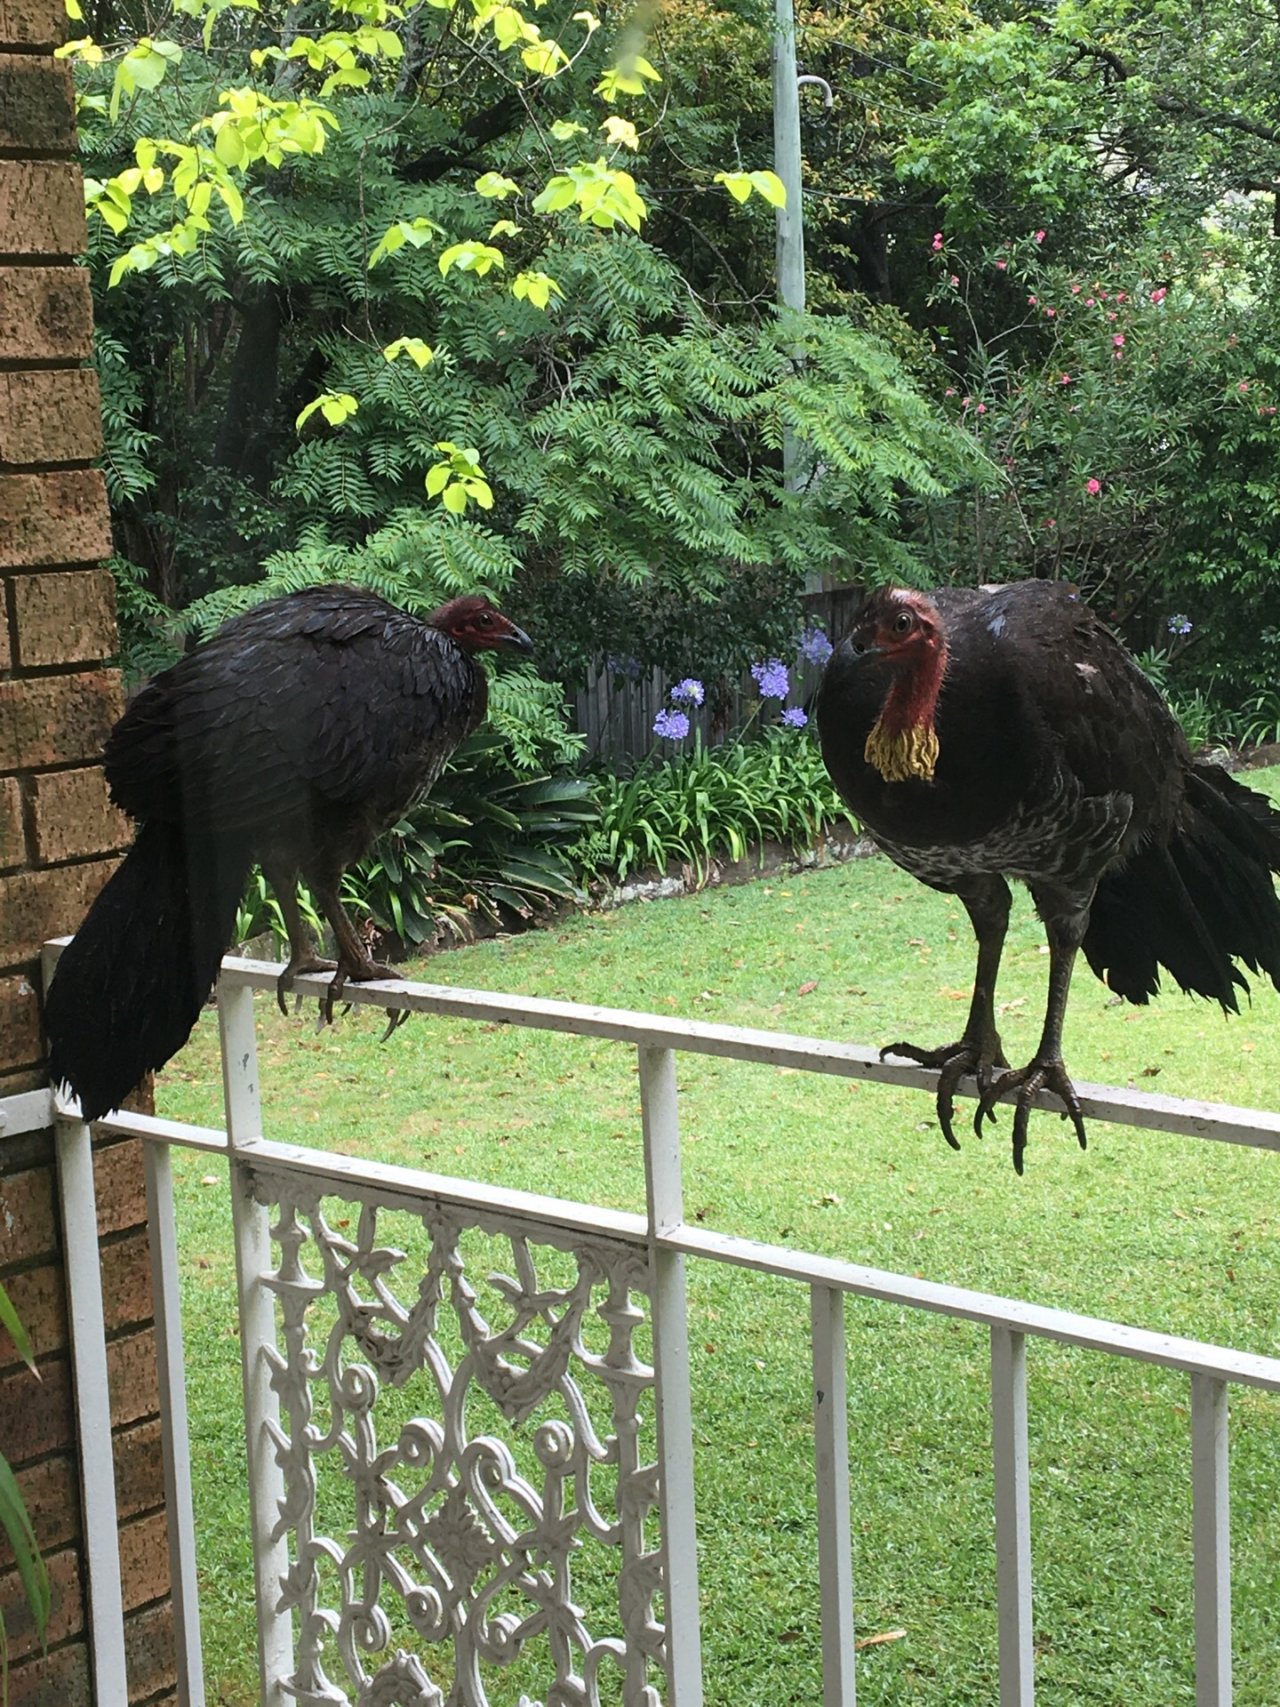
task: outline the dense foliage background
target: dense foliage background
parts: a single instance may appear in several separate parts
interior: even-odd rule
[[[215,194],[198,241],[121,271],[132,244],[164,234],[173,210],[137,184],[127,213],[92,220],[94,275],[126,648],[133,669],[150,669],[245,600],[317,577],[359,578],[420,609],[456,588],[487,585],[539,636],[539,676],[506,673],[495,704],[512,771],[550,777],[576,760],[564,699],[605,658],[701,678],[714,695],[761,658],[793,656],[805,580],[1068,578],[1077,583],[1157,672],[1197,737],[1275,733],[1280,633],[1269,599],[1280,535],[1276,458],[1280,344],[1273,329],[1280,170],[1280,23],[1222,0],[1031,5],[924,0],[799,8],[801,68],[831,84],[803,91],[809,313],[779,317],[774,307],[772,208],[728,195],[716,176],[771,164],[771,5],[674,1],[596,17],[548,0],[534,29],[573,48],[564,68],[517,64],[519,10],[480,0],[465,5],[185,0],[158,10],[88,4],[80,66],[85,167],[100,186],[141,163],[140,137],[188,138],[229,99],[325,106],[324,148],[237,166],[241,214]],[[627,167],[643,216],[591,222],[584,202],[552,207],[542,189],[603,147],[598,166]],[[493,501],[454,513],[423,487],[444,443],[474,459]],[[316,46],[372,20],[381,33],[340,63]],[[783,434],[795,437],[809,479],[793,493],[780,477]],[[441,262],[459,244],[498,252],[493,265]],[[608,77],[642,50],[648,70],[620,89]],[[432,360],[387,359],[399,339],[417,340]],[[517,272],[554,285],[512,293]]]

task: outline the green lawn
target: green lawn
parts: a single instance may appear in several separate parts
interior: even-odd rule
[[[953,1155],[921,1094],[690,1056],[679,1063],[688,1211],[706,1226],[1280,1356],[1280,1157],[1092,1123],[1087,1154],[1053,1115],[1034,1114],[1024,1179],[1009,1167],[1008,1123]],[[972,974],[972,939],[962,910],[878,860],[623,910],[437,957],[420,974],[436,981],[631,1007],[877,1044],[903,1036],[934,1044],[959,1033]],[[271,1137],[637,1210],[644,1204],[634,1052],[623,1046],[474,1023],[414,1018],[383,1045],[377,1016],[354,1014],[318,1036],[310,1013],[286,1020],[260,999],[263,1098]],[[1166,1707],[1193,1701],[1187,1381],[1113,1359],[1035,1343],[1030,1350],[1038,1698],[1047,1707]],[[986,1335],[976,1327],[854,1301],[847,1310],[858,1633],[905,1629],[905,1638],[868,1650],[859,1666],[859,1702],[992,1707],[996,1692]],[[708,1699],[718,1707],[807,1707],[819,1699],[806,1295],[779,1282],[694,1263],[690,1276]],[[208,1673],[213,1701],[245,1707],[256,1699],[231,1245],[223,1170],[200,1156],[176,1156]],[[1236,1020],[1173,993],[1146,1010],[1120,1006],[1083,970],[1068,1013],[1067,1063],[1079,1077],[1261,1107],[1274,1106],[1280,1056],[1280,1000],[1268,989]],[[1232,1403],[1237,1704],[1275,1707],[1280,1661],[1280,1408],[1269,1396],[1238,1389]],[[998,1001],[1009,1058],[1025,1059],[1037,1040],[1048,967],[1039,928],[1024,897],[1011,931]],[[215,1029],[209,1017],[157,1092],[163,1113],[221,1125]]]

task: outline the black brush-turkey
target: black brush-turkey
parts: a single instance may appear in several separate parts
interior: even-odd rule
[[[328,584],[273,598],[228,621],[209,641],[155,678],[134,700],[107,739],[104,767],[112,799],[140,825],[132,849],[102,891],[58,965],[45,1006],[50,1076],[75,1094],[88,1120],[114,1109],[146,1073],[163,1065],[184,1044],[216,978],[252,862],[259,862],[280,900],[291,953],[278,985],[280,1006],[296,974],[332,970],[327,1010],[346,982],[395,977],[394,970],[373,960],[340,901],[342,875],[436,778],[456,745],[482,721],[487,707],[487,677],[472,655],[485,649],[533,650],[529,637],[482,596],[455,598],[422,620],[355,586]],[[337,939],[337,962],[318,959],[300,909],[296,885],[303,878]]]
[[[888,856],[925,885],[960,898],[978,941],[977,972],[962,1038],[938,1049],[897,1042],[883,1051],[938,1069],[937,1110],[942,1132],[955,1148],[953,1095],[965,1074],[977,1077],[976,1132],[1001,1097],[1014,1092],[1013,1161],[1021,1173],[1031,1104],[1044,1088],[1060,1097],[1084,1146],[1082,1110],[1062,1059],[1062,1026],[1077,950],[1106,985],[1131,1002],[1144,1003],[1157,992],[1161,967],[1182,987],[1236,1011],[1245,967],[1280,986],[1280,913],[1272,873],[1280,869],[1280,812],[1214,764],[1195,760],[1168,706],[1125,649],[1065,585],[1035,581],[971,590],[880,589],[870,594],[826,667],[816,711],[825,762],[842,797]],[[1009,876],[1027,884],[1049,940],[1049,988],[1042,1037],[1028,1066],[1010,1070],[997,1029],[993,997],[1010,908]]]

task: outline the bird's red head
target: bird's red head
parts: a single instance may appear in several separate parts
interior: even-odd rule
[[[534,649],[531,639],[483,596],[469,595],[456,598],[439,607],[427,620],[428,624],[445,634],[468,654],[488,649],[531,653]]]
[[[933,723],[948,656],[946,636],[937,608],[925,594],[910,589],[891,588],[875,591],[862,607],[849,639],[854,658],[887,668],[891,678],[878,717],[865,743],[865,758],[888,782],[932,781],[939,754],[939,740]]]

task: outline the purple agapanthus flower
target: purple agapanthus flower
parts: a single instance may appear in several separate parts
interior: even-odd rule
[[[786,665],[776,658],[772,658],[751,666],[751,674],[758,686],[761,697],[784,700],[790,690],[789,673]]]
[[[674,704],[689,703],[696,707],[702,706],[705,698],[704,684],[698,679],[689,677],[682,680],[674,685],[670,690],[670,698]]]
[[[783,711],[781,715],[781,723],[790,728],[797,729],[805,727],[808,722],[808,715],[801,707],[792,707]]]
[[[1193,624],[1190,618],[1183,613],[1175,613],[1168,618],[1168,631],[1175,636],[1184,637],[1192,631]]]
[[[690,729],[690,720],[685,712],[663,709],[658,713],[653,726],[653,731],[656,735],[673,740],[682,740],[688,736]]]
[[[832,655],[833,649],[831,641],[822,629],[815,626],[807,628],[802,634],[799,643],[799,653],[802,659],[816,666],[823,666]]]

